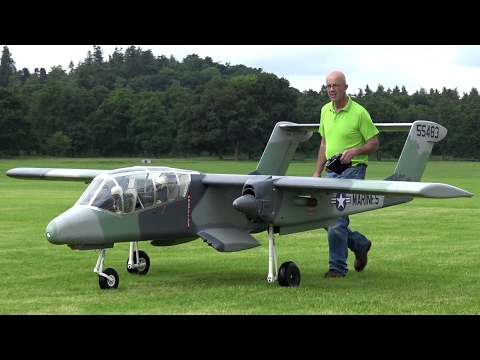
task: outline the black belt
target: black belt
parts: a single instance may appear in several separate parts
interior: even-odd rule
[[[364,163],[358,163],[358,164],[354,166],[350,166],[353,167],[366,167],[368,166]],[[330,169],[326,168],[325,167],[325,171],[328,172],[332,172]]]

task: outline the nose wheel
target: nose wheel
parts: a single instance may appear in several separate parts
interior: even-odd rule
[[[117,288],[119,284],[119,278],[118,274],[115,270],[111,268],[108,268],[103,271],[104,272],[99,274],[99,285],[101,289],[108,289]]]
[[[138,249],[138,242],[132,242],[130,245],[130,251],[126,266],[128,272],[134,274],[145,275],[149,271],[150,265],[150,260],[148,254],[144,251]],[[119,282],[119,277],[117,272],[112,268],[107,268],[103,270],[103,268],[105,257],[106,249],[101,249],[94,271],[98,275],[99,281],[99,285],[101,289],[114,289],[118,288]]]

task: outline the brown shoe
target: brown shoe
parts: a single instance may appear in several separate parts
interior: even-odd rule
[[[324,278],[337,277],[342,277],[346,276],[339,271],[335,269],[329,269],[329,271],[328,271],[324,274]]]
[[[359,272],[363,270],[366,267],[368,260],[367,254],[371,247],[371,241],[369,244],[366,252],[362,254],[356,254],[356,258],[354,263],[354,267],[357,272]]]

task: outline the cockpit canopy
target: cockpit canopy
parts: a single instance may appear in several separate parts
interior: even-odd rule
[[[137,166],[119,169],[108,171],[94,178],[90,184],[75,204],[97,207],[106,210],[118,213],[128,213],[134,211],[141,210],[166,201],[173,201],[186,196],[191,180],[191,174],[200,174],[195,171],[177,169],[166,167],[146,167]]]

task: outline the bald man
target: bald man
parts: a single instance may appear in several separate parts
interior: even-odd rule
[[[313,176],[321,177],[326,160],[335,154],[342,153],[340,162],[346,164],[351,161],[352,165],[340,174],[325,169],[325,178],[364,179],[368,164],[368,156],[379,149],[378,135],[379,131],[373,123],[369,113],[365,108],[350,98],[347,94],[348,85],[344,74],[337,70],[326,75],[326,88],[331,101],[323,106],[321,110],[319,131],[321,138],[316,167]],[[352,231],[349,227],[349,216],[338,217],[335,226],[327,228],[329,248],[329,269],[323,277],[345,277],[348,271],[347,261],[349,248],[355,255],[354,267],[356,271],[361,271],[366,267],[368,259],[368,252],[371,247],[371,241],[358,231]],[[339,209],[346,204],[337,202],[336,205]]]

